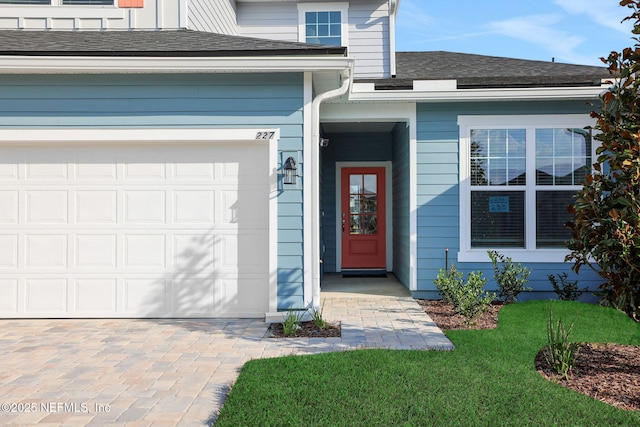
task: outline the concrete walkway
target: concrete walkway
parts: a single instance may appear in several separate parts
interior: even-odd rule
[[[392,279],[384,279],[348,283],[336,279],[323,286],[324,316],[328,321],[341,321],[342,338],[276,339],[265,337],[267,325],[259,320],[244,319],[216,320],[0,320],[0,426],[204,426],[213,421],[242,365],[251,359],[367,348],[416,349],[453,349],[451,343],[411,297]]]

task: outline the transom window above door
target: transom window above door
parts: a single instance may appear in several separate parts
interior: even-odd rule
[[[594,149],[591,130],[584,128],[591,124],[588,115],[564,115],[552,116],[459,116],[460,134],[460,242],[459,261],[488,261],[486,250],[496,249],[518,261],[561,261],[565,258],[561,252],[568,253],[566,243],[571,237],[570,230],[564,225],[572,218],[567,209],[573,202],[575,194],[581,187],[586,175],[590,173]]]

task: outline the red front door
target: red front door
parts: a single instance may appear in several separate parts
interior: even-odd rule
[[[385,203],[385,167],[350,167],[341,169],[341,211],[340,218],[342,229],[342,269],[386,269],[386,232]]]

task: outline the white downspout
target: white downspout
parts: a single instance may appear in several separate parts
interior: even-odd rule
[[[324,101],[344,95],[348,90],[351,84],[351,69],[347,69],[342,72],[343,81],[340,88],[328,91],[320,94],[315,97],[312,102],[312,113],[311,152],[311,225],[312,229],[311,234],[312,238],[311,251],[312,287],[312,302],[313,308],[318,309],[320,306],[320,215],[320,198],[319,194],[320,172],[319,156],[320,140],[320,106]]]

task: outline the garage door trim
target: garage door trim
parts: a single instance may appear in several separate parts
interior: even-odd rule
[[[277,206],[278,182],[277,178],[279,129],[265,128],[224,129],[198,128],[184,129],[166,128],[124,129],[120,128],[100,129],[54,128],[40,128],[38,129],[0,129],[0,145],[49,145],[53,147],[57,145],[120,144],[170,144],[182,143],[199,144],[234,143],[268,145],[268,168],[270,172],[268,178],[269,185],[268,206],[268,253],[263,255],[267,258],[268,270],[267,276],[268,284],[268,312],[277,310]]]

